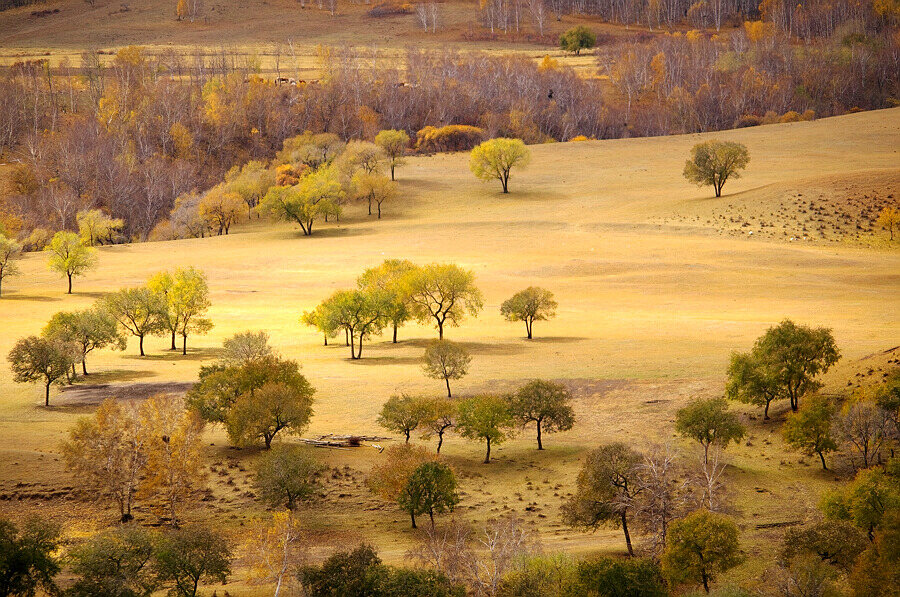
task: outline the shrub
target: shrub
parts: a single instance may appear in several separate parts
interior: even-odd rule
[[[471,149],[481,142],[485,135],[484,129],[467,125],[448,125],[438,128],[427,126],[417,132],[417,139],[416,146],[417,150],[425,152],[458,151],[465,151]]]

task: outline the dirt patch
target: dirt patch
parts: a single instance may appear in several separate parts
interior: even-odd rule
[[[144,400],[152,396],[163,394],[176,395],[184,395],[194,384],[190,382],[143,382],[145,383],[121,384],[99,384],[67,386],[61,390],[61,400],[56,401],[59,406],[84,406],[97,405],[109,398],[120,400]]]

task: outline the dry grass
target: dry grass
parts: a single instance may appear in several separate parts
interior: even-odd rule
[[[64,282],[46,270],[44,255],[31,254],[22,261],[23,276],[6,282],[0,306],[0,353],[5,355],[16,338],[37,332],[55,310],[84,308],[105,292],[141,282],[160,269],[191,264],[205,270],[211,285],[215,328],[208,337],[194,339],[188,359],[166,352],[167,339],[148,340],[148,358],[138,358],[134,342],[124,354],[104,351],[91,358],[89,383],[107,387],[54,391],[51,409],[42,408],[40,388],[13,384],[5,367],[0,372],[0,515],[36,512],[65,521],[74,536],[112,521],[111,512],[76,499],[55,448],[75,418],[101,395],[139,391],[146,384],[181,384],[195,380],[199,364],[214,359],[222,339],[241,329],[266,329],[282,354],[299,360],[318,392],[310,435],[322,433],[381,433],[374,421],[383,400],[400,390],[440,395],[441,385],[424,377],[418,363],[431,328],[403,327],[398,346],[385,337],[367,347],[363,361],[351,362],[344,346],[322,347],[318,335],[298,323],[299,316],[335,289],[352,285],[358,272],[389,257],[455,262],[474,271],[487,300],[484,313],[449,331],[449,339],[466,343],[474,356],[470,376],[456,384],[460,394],[510,388],[527,378],[561,379],[574,389],[579,424],[572,431],[547,438],[548,450],[538,454],[530,430],[498,448],[496,463],[481,466],[482,446],[452,436],[445,445],[448,460],[462,475],[461,516],[480,520],[513,509],[538,531],[547,550],[622,552],[619,530],[577,533],[562,526],[558,507],[571,489],[583,453],[600,442],[624,439],[637,445],[670,440],[690,455],[693,447],[672,436],[673,412],[691,397],[720,395],[729,352],[747,349],[765,328],[783,318],[832,327],[845,359],[828,377],[828,391],[837,393],[864,379],[875,380],[898,361],[896,310],[900,300],[900,243],[870,247],[724,236],[705,223],[685,224],[683,217],[710,218],[734,205],[791,205],[791,193],[808,187],[827,194],[837,209],[847,180],[854,180],[851,198],[897,188],[900,110],[886,110],[806,123],[768,126],[716,134],[748,144],[753,159],[744,177],[729,183],[721,201],[688,184],[679,174],[689,149],[702,135],[534,146],[533,165],[512,177],[510,196],[471,177],[463,154],[413,158],[398,173],[403,197],[378,221],[365,217],[362,206],[353,207],[340,225],[327,224],[309,239],[290,226],[252,223],[225,237],[100,248],[99,269],[76,282],[74,296],[63,295]],[[783,450],[778,430],[781,406],[772,422],[763,424],[749,408],[750,443],[730,449],[728,479],[749,560],[729,578],[752,581],[770,564],[779,529],[757,529],[757,524],[805,519],[838,477],[820,472],[813,460]],[[376,544],[388,561],[399,561],[414,539],[403,514],[370,496],[361,483],[378,456],[377,450],[315,451],[330,466],[325,495],[302,514],[323,545],[346,545],[363,538]],[[226,474],[211,473],[211,494],[190,516],[212,520],[239,536],[242,522],[260,513],[247,480],[256,452],[230,450],[221,431],[209,431],[209,462]],[[500,319],[499,304],[514,292],[533,283],[554,290],[560,305],[558,319],[535,326],[536,341],[523,340],[524,329]],[[257,594],[241,582],[227,588],[232,595]]]

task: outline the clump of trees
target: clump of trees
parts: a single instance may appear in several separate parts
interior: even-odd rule
[[[0,232],[0,296],[2,296],[2,284],[5,279],[19,274],[20,272],[15,261],[21,256],[22,250],[22,245],[10,238]]]
[[[739,178],[742,170],[749,164],[749,152],[745,145],[735,142],[726,142],[715,140],[711,140],[695,145],[691,151],[691,157],[685,164],[683,174],[686,179],[700,186],[713,186],[716,197],[721,197],[722,188],[729,178]]]

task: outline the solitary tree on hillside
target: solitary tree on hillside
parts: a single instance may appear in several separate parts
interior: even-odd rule
[[[68,294],[72,294],[72,279],[83,274],[95,266],[96,262],[96,257],[93,250],[83,245],[78,235],[72,232],[60,231],[55,234],[45,250],[49,252],[49,268],[67,277],[68,281]]]
[[[15,261],[22,254],[22,247],[20,244],[0,233],[0,296],[2,296],[2,284],[4,279],[20,273]]]
[[[532,158],[529,150],[522,140],[507,138],[495,138],[482,143],[473,149],[470,158],[470,168],[476,177],[485,180],[497,179],[501,182],[503,193],[508,193],[508,183],[512,167],[526,167]]]
[[[835,409],[827,398],[819,395],[814,395],[807,400],[798,412],[789,415],[782,429],[785,441],[794,448],[802,451],[808,455],[817,454],[820,458],[823,470],[827,470],[824,454],[837,450],[837,445],[832,435],[832,422],[835,413]]]
[[[246,393],[237,398],[227,416],[226,429],[231,440],[238,446],[248,446],[262,439],[266,449],[270,449],[273,440],[280,431],[298,436],[308,426],[312,413],[312,403],[315,390],[304,378],[302,384],[289,384],[274,382],[266,383],[252,394]]]
[[[465,270],[454,264],[430,264],[412,271],[405,279],[405,293],[409,300],[410,310],[413,316],[422,323],[434,319],[439,333],[439,339],[443,339],[444,326],[457,326],[467,314],[476,316],[483,306],[483,295],[475,285],[475,276],[471,271]]]
[[[120,326],[132,335],[139,338],[139,350],[140,356],[144,356],[143,343],[145,337],[154,333],[161,328],[161,319],[166,311],[166,306],[163,297],[146,287],[123,289],[105,296],[101,301],[102,308],[118,321]]]
[[[900,208],[892,206],[885,206],[878,215],[877,223],[889,232],[890,240],[894,240],[894,230],[900,230]],[[0,255],[0,260],[2,260],[2,255]]]
[[[255,487],[262,500],[273,507],[285,506],[290,510],[294,509],[298,503],[309,498],[315,493],[317,486],[316,476],[322,468],[311,456],[306,447],[289,444],[283,444],[277,446],[262,456],[257,466],[255,478]]]
[[[517,293],[502,303],[500,311],[502,316],[509,321],[524,321],[526,328],[527,338],[532,339],[533,322],[550,319],[556,315],[555,311],[558,305],[554,298],[553,293],[548,290],[537,287],[530,287]]]
[[[399,506],[411,515],[412,528],[417,528],[415,516],[426,513],[430,516],[432,530],[434,530],[434,514],[452,510],[460,500],[457,490],[457,482],[453,472],[448,465],[440,462],[427,462],[418,466],[412,473],[398,499]]]
[[[561,49],[565,51],[574,53],[576,55],[580,55],[581,50],[593,48],[596,44],[596,35],[584,25],[579,25],[570,29],[561,35],[559,43]]]
[[[507,433],[513,422],[508,402],[502,397],[488,395],[469,398],[458,402],[458,417],[457,426],[458,432],[464,437],[484,441],[486,445],[485,465],[490,463],[491,446],[502,443],[507,437]]]
[[[639,480],[639,468],[643,460],[641,455],[624,444],[618,442],[602,446],[592,451],[588,456],[578,476],[576,490],[574,494],[563,507],[563,517],[570,526],[594,529],[608,523],[620,526],[623,530],[629,555],[634,555],[628,524],[634,498],[641,490]]]
[[[423,369],[427,376],[436,379],[443,379],[446,385],[448,398],[452,397],[449,381],[460,379],[467,374],[471,358],[470,354],[461,346],[447,340],[437,340],[429,343],[425,352]]]
[[[570,430],[573,426],[575,419],[574,412],[570,404],[571,397],[567,388],[561,384],[543,380],[535,380],[524,385],[510,396],[510,411],[514,418],[523,426],[533,422],[536,426],[538,450],[543,450],[542,439],[542,433]]]
[[[799,407],[799,399],[807,393],[818,390],[822,384],[814,378],[820,374],[826,373],[841,357],[829,328],[814,328],[796,324],[787,319],[769,329],[755,343],[750,353],[732,353],[725,394],[728,398],[765,407],[764,416],[767,420],[769,405],[773,400],[789,398],[792,410],[797,411]]]
[[[375,136],[375,142],[382,150],[387,157],[387,161],[391,174],[391,181],[395,180],[395,168],[405,163],[404,157],[410,141],[409,135],[404,130],[382,130]]]
[[[750,158],[748,149],[742,144],[734,142],[724,142],[716,140],[712,140],[695,145],[691,151],[691,158],[685,164],[683,173],[685,178],[699,186],[709,185],[714,187],[716,197],[721,197],[722,187],[729,178],[737,178],[741,175],[739,171],[745,169]]]
[[[86,366],[86,355],[96,349],[110,347],[116,350],[124,350],[126,346],[126,338],[119,332],[116,320],[109,313],[102,309],[95,307],[87,310],[71,312],[59,312],[53,315],[43,331],[45,337],[56,338],[75,343],[79,348],[79,359],[82,364],[82,371],[84,375],[89,375]]]
[[[377,420],[378,424],[388,430],[404,434],[406,443],[409,443],[411,434],[423,421],[428,415],[427,400],[423,398],[402,394],[388,399],[384,404]]]
[[[710,399],[696,399],[676,413],[675,430],[684,437],[694,440],[700,443],[704,450],[704,463],[709,463],[709,446],[715,444],[724,448],[731,442],[737,443],[745,434],[746,430],[734,413],[728,411],[728,406],[725,398],[712,398]]]
[[[741,562],[738,540],[738,528],[728,517],[705,510],[699,510],[682,519],[673,522],[669,529],[666,546],[662,559],[662,567],[665,576],[673,586],[690,583],[701,583],[708,594],[709,585],[718,573],[727,571]]]
[[[13,373],[13,380],[18,383],[41,382],[45,385],[45,406],[49,406],[50,386],[68,375],[69,370],[78,360],[80,352],[78,346],[71,342],[55,338],[47,338],[36,336],[31,336],[18,340],[11,350],[7,357]]]

